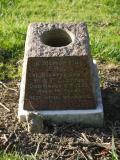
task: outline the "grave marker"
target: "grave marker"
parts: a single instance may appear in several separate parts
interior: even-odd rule
[[[32,23],[28,29],[25,47],[25,52],[22,77],[18,115],[21,120],[25,119],[31,113],[35,113],[37,117],[38,114],[43,115],[43,118],[46,118],[60,122],[58,121],[64,120],[62,121],[80,122],[84,124],[102,124],[103,116],[103,110],[101,97],[97,73],[96,66],[93,62],[90,52],[89,42],[89,38],[86,25],[84,23],[76,24],[58,24],[36,23]],[[92,120],[87,122],[87,117]],[[96,120],[96,122],[93,121]]]

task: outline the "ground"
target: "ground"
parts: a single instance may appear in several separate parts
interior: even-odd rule
[[[54,124],[48,122],[44,122],[45,126],[44,133],[40,134],[32,134],[28,133],[27,128],[27,123],[19,123],[17,117],[18,106],[19,92],[19,86],[20,82],[16,81],[12,81],[6,84],[8,88],[1,84],[0,89],[0,93],[1,103],[5,105],[7,108],[0,106],[0,149],[5,156],[7,152],[8,153],[14,153],[21,154],[15,159],[21,159],[20,155],[22,154],[22,158],[30,159],[35,159],[48,160],[46,159],[55,160],[62,160],[66,159],[71,160],[77,160],[81,159],[86,160],[96,160],[111,159],[116,160],[115,155],[120,159],[120,115],[119,117],[120,111],[120,65],[109,64],[98,62],[98,65],[101,82],[101,87],[104,109],[104,126],[101,128],[91,128],[93,127],[86,128],[78,124],[62,124],[58,126]],[[6,155],[9,157],[9,154]],[[3,159],[3,157],[0,158]]]

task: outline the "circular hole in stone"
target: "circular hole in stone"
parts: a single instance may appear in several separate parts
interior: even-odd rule
[[[69,44],[73,41],[73,37],[72,33],[66,30],[60,29],[55,29],[51,30],[43,32],[42,36],[41,34],[41,39],[42,43],[44,43],[46,45],[54,47],[60,47],[65,46]]]

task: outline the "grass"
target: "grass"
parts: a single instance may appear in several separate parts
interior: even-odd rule
[[[112,160],[118,160],[118,156],[116,152],[115,142],[114,141],[114,136],[112,132]]]
[[[1,152],[0,156],[0,160],[22,160],[22,159],[19,154],[16,153],[12,154],[2,154]]]
[[[84,21],[87,23],[91,41],[91,48],[93,56],[97,59],[105,61],[119,62],[120,60],[120,4],[120,0],[99,0],[101,1],[93,0],[44,0],[46,1],[41,0],[37,1],[33,0],[0,0],[0,80],[4,80],[20,78],[20,68],[15,63],[23,57],[24,51],[24,46],[27,28],[29,23],[34,22],[74,22],[79,23],[80,21]]]
[[[34,155],[30,154],[32,155],[20,155],[19,153],[13,152],[15,153],[0,153],[0,160],[37,160],[37,159]]]

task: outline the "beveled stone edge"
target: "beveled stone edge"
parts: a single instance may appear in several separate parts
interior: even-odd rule
[[[23,101],[19,101],[18,116],[18,118],[20,122],[27,121],[27,119],[30,113],[33,113],[39,116],[40,115],[44,118],[42,119],[46,119],[57,122],[73,122],[78,123],[78,122],[86,125],[97,126],[102,126],[103,124],[103,116],[104,118],[103,107],[102,100],[100,87],[99,84],[99,80],[97,72],[97,67],[95,59],[93,62],[95,64],[93,65],[94,71],[94,75],[96,83],[96,91],[97,105],[96,109],[80,110],[55,110],[49,111],[51,110],[41,111],[28,111],[23,109],[24,102]],[[22,90],[23,90],[24,85],[22,82],[21,85]],[[24,93],[23,91],[20,92],[23,92],[24,95]]]

